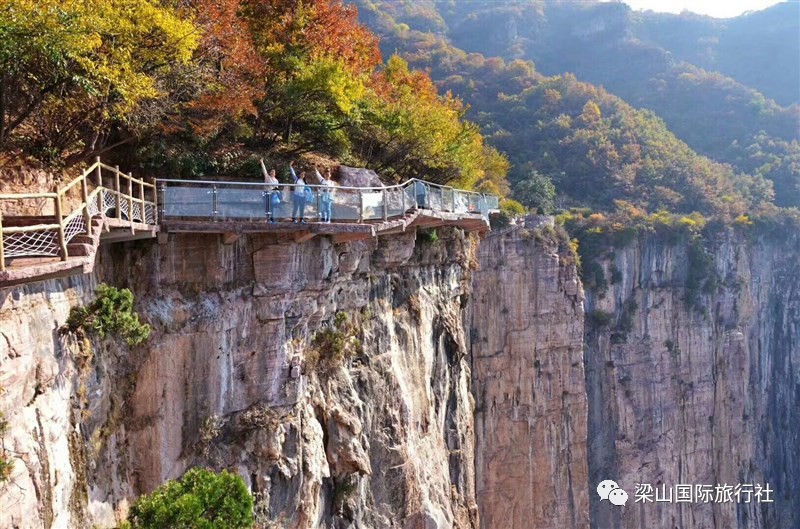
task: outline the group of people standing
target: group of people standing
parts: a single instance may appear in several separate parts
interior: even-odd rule
[[[294,162],[289,162],[289,168],[293,182],[292,193],[292,223],[305,223],[304,215],[306,204],[314,200],[314,188],[307,184],[306,171],[302,170],[297,174],[294,167]],[[326,168],[324,177],[315,164],[314,171],[320,188],[320,221],[326,223],[331,222],[334,187],[330,168]],[[274,211],[281,202],[281,195],[278,187],[269,188],[269,221],[274,223]],[[275,168],[268,172],[262,159],[261,166],[266,184],[278,184]]]

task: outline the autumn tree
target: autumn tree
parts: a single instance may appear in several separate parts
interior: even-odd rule
[[[395,55],[388,60],[386,66],[374,76],[371,82],[371,93],[365,100],[363,107],[364,118],[358,134],[359,153],[369,165],[380,171],[399,174],[403,177],[418,177],[441,183],[449,182],[466,187],[498,191],[504,186],[507,161],[495,150],[485,145],[477,126],[463,119],[465,110],[462,102],[448,93],[440,96],[429,76],[425,72],[411,70],[403,59]]]
[[[54,161],[58,159],[76,160],[103,152],[113,146],[111,124],[118,124],[117,131],[137,122],[136,112],[142,102],[160,96],[160,80],[173,65],[189,63],[199,35],[195,26],[175,9],[150,0],[0,0],[0,146],[4,149],[16,146]],[[131,141],[135,130],[114,138],[115,143]]]

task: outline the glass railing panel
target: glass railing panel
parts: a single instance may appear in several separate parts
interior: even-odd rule
[[[183,187],[166,187],[163,192],[162,206],[165,217],[175,216],[192,217],[213,217],[213,191],[209,188]]]
[[[374,220],[383,219],[384,213],[383,206],[384,204],[382,191],[362,191],[363,199],[363,219],[368,220]]]
[[[218,219],[236,218],[237,219],[261,219],[267,217],[267,204],[266,193],[261,189],[250,189],[218,188],[216,191],[217,215]]]
[[[410,211],[414,209],[417,204],[417,199],[415,193],[415,184],[416,183],[412,182],[404,188],[404,192],[406,195],[406,211]]]
[[[406,208],[403,206],[405,191],[403,188],[392,188],[386,191],[388,211],[389,217],[401,216],[405,213],[405,209],[408,207],[408,200],[406,200]]]
[[[360,217],[360,209],[361,203],[358,190],[344,189],[337,189],[334,193],[331,216],[333,220],[359,221]]]

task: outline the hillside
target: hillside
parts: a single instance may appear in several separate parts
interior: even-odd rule
[[[786,100],[775,88],[796,93],[800,44],[796,38],[787,38],[787,34],[797,34],[797,17],[787,16],[785,10],[796,10],[797,4],[776,6],[770,10],[724,21],[688,15],[673,17],[652,13],[635,13],[622,4],[587,2],[514,2],[510,3],[476,2],[459,3],[429,2],[407,4],[363,1],[360,18],[383,37],[382,49],[403,50],[414,64],[430,67],[434,78],[472,105],[472,118],[477,120],[497,93],[514,94],[515,86],[500,82],[477,98],[471,85],[486,80],[471,78],[463,88],[449,83],[448,76],[469,74],[459,63],[474,61],[476,56],[531,60],[540,73],[550,76],[572,71],[579,80],[602,86],[635,107],[650,109],[665,122],[667,128],[697,153],[733,166],[734,171],[767,178],[774,183],[776,205],[800,206],[800,145],[797,140],[800,106],[783,107],[755,89],[713,70],[717,68],[746,79],[761,79],[757,86]],[[750,59],[736,61],[734,42],[742,44],[738,34],[752,35],[762,46],[751,46]],[[705,55],[698,53],[697,42],[707,42]],[[767,25],[776,16],[784,21],[778,25]],[[519,159],[523,153],[507,152],[511,159]]]

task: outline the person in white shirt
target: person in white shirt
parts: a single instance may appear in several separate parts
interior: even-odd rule
[[[316,175],[322,186],[324,186],[321,195],[321,205],[320,218],[321,222],[330,223],[331,221],[331,213],[333,197],[333,190],[334,184],[332,180],[330,168],[325,169],[325,176],[323,176],[315,166]]]
[[[305,224],[304,213],[306,202],[306,195],[305,190],[306,186],[305,177],[305,171],[301,171],[299,177],[296,173],[293,166],[293,162],[290,162],[289,167],[293,179],[294,187],[292,195],[293,200],[292,221],[293,223],[297,223],[299,217],[299,223]]]
[[[267,197],[267,209],[269,218],[269,222],[274,223],[274,212],[278,204],[280,204],[280,191],[277,185],[279,182],[276,176],[276,171],[274,168],[268,172],[264,163],[263,159],[259,159],[264,177],[265,184],[271,184],[266,187]]]

